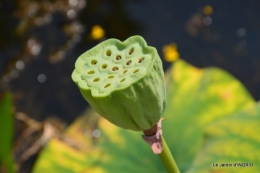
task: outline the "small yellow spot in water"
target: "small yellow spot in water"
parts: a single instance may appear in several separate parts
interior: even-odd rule
[[[210,15],[213,13],[213,9],[210,5],[207,5],[203,8],[203,12],[204,14],[209,16]]]
[[[99,25],[95,25],[92,27],[91,34],[91,38],[95,40],[96,40],[100,39],[104,37],[105,33],[104,29],[100,26]]]
[[[163,52],[165,61],[169,62],[173,62],[179,59],[179,54],[177,50],[177,46],[176,43],[172,43],[168,45],[165,45],[163,48]]]

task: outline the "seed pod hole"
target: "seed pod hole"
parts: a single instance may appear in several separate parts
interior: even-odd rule
[[[105,69],[107,66],[107,64],[103,64],[102,67],[102,69]]]
[[[131,55],[133,53],[134,49],[135,48],[131,48],[128,54]]]
[[[112,54],[111,50],[107,50],[106,53],[107,56],[110,56]]]
[[[130,60],[126,62],[126,65],[129,65],[133,62]]]
[[[108,88],[111,84],[109,83],[105,85],[104,88]]]
[[[116,71],[120,68],[117,67],[114,67],[113,66],[112,71]]]
[[[96,73],[92,70],[88,72],[88,74],[92,74]]]
[[[139,63],[143,62],[144,58],[145,57],[143,57],[139,59],[138,63]]]
[[[124,78],[119,81],[121,82],[125,81],[125,78]]]
[[[110,79],[114,78],[114,76],[108,76],[108,79]]]
[[[139,70],[140,69],[136,69],[133,73],[137,73]]]
[[[95,82],[97,82],[101,79],[97,78],[96,78],[92,81]]]
[[[124,74],[129,70],[124,70],[123,73]]]
[[[91,63],[93,65],[97,64],[97,61],[96,60],[92,60]]]
[[[117,55],[116,58],[116,60],[121,60],[121,56],[119,55]]]

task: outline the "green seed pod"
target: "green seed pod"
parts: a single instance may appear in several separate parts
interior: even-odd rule
[[[161,60],[155,48],[148,46],[143,38],[139,36],[133,36],[122,42],[116,39],[110,39],[103,42],[82,54],[77,60],[75,64],[75,69],[72,74],[72,79],[78,86],[83,96],[94,109],[102,116],[112,123],[120,127],[137,131],[141,131],[149,129],[159,121],[165,107],[166,96],[165,92],[164,75]]]

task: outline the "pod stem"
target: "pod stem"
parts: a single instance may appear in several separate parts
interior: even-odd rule
[[[163,137],[162,135],[162,143],[163,147],[162,151],[159,155],[162,162],[163,162],[164,166],[166,169],[168,173],[180,173],[180,172],[174,159],[170,151],[166,142]]]
[[[166,169],[168,173],[180,173],[180,172],[171,153],[165,140],[162,135],[162,132],[161,123],[163,119],[164,118],[161,118],[158,123],[151,127],[150,129],[143,131],[145,135],[142,135],[142,137],[150,146],[154,153],[154,154],[158,154]]]

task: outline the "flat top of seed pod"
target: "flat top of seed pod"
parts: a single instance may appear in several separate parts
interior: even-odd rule
[[[116,39],[109,39],[99,44],[98,45],[82,54],[77,60],[75,64],[75,69],[72,74],[72,78],[75,83],[82,89],[87,90],[91,90],[92,96],[97,97],[103,97],[108,95],[112,92],[118,90],[124,89],[128,87],[134,83],[138,81],[147,75],[153,66],[155,60],[158,55],[157,50],[153,47],[147,46],[147,44],[143,38],[139,36],[133,36],[122,42]]]

